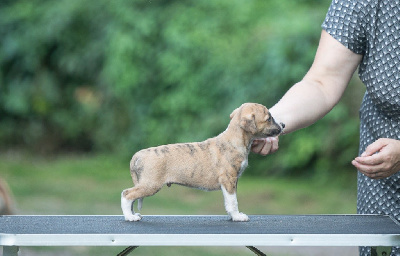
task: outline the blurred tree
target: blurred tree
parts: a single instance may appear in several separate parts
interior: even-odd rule
[[[193,1],[163,0],[114,1],[50,0],[5,1],[0,8],[0,144],[5,148],[18,145],[38,151],[49,152],[68,149],[91,151],[111,150],[129,155],[141,148],[160,144],[201,140],[218,134],[228,125],[230,112],[244,102],[258,102],[271,107],[291,85],[302,78],[312,62],[319,38],[321,24],[329,5],[329,0],[305,0],[299,1],[263,0],[243,1],[237,0]],[[253,157],[253,173],[269,173],[284,174],[312,169],[315,174],[321,169],[329,171],[348,166],[349,159],[357,152],[358,128],[347,102],[343,102],[333,112],[316,125],[281,139],[281,151],[275,155],[265,158]]]

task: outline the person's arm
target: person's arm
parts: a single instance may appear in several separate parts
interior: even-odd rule
[[[313,63],[308,72],[302,80],[290,88],[287,92],[277,104],[270,108],[270,112],[277,121],[285,124],[285,133],[289,133],[310,125],[324,116],[335,106],[340,99],[357,67],[362,59],[362,55],[356,54],[344,46],[325,31],[323,30],[316,55]],[[253,152],[263,155],[272,153],[278,149],[278,141],[269,139],[255,141],[252,148]]]
[[[361,60],[362,56],[352,52],[323,30],[314,62],[306,75],[300,82],[294,85],[270,111],[274,118],[285,124],[285,134],[310,125],[328,113],[337,103],[340,99],[357,67]]]

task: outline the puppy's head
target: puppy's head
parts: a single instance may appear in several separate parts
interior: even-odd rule
[[[279,125],[274,119],[271,115],[266,107],[260,104],[254,103],[244,103],[238,108],[233,111],[230,117],[233,121],[238,122],[238,125],[245,131],[251,134],[252,137],[259,138],[271,137],[279,135],[282,131],[284,127],[284,124]]]

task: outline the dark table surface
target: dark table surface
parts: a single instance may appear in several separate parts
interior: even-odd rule
[[[85,215],[81,216],[74,215],[66,216],[59,215],[41,216],[20,216],[0,216],[0,234],[400,234],[400,226],[388,216],[372,215],[256,215],[250,216],[250,222],[232,222],[228,216],[164,216],[144,216],[140,222],[126,222],[122,216]]]

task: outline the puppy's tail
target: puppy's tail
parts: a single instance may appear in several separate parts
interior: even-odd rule
[[[141,211],[143,202],[143,198],[139,198],[138,200],[138,204],[137,206],[139,213]]]

